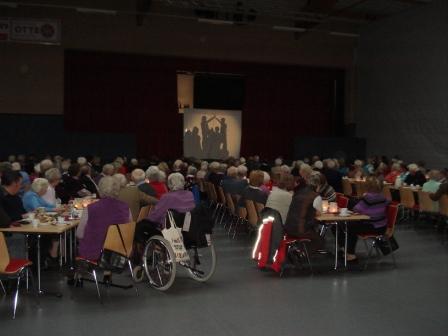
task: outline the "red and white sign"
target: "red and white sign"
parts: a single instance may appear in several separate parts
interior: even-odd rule
[[[55,20],[10,20],[10,41],[35,42],[41,43],[60,44],[60,25],[59,21]]]
[[[0,41],[7,41],[9,40],[10,24],[9,20],[7,19],[0,19]]]

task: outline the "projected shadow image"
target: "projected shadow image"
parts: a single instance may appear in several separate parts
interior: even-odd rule
[[[201,121],[199,126],[195,126],[191,129],[186,129],[184,136],[185,147],[190,149],[191,156],[199,158],[226,158],[230,155],[227,146],[227,126],[225,118],[219,118],[215,115],[208,119],[205,115],[201,117]],[[210,121],[216,120],[220,126],[210,127]],[[199,128],[201,129],[202,139],[199,133]]]

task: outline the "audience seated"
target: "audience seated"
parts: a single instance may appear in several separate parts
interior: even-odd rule
[[[146,176],[149,182],[149,185],[152,187],[156,194],[156,198],[159,199],[166,193],[168,192],[167,185],[166,187],[165,180],[165,173],[162,171],[156,166],[150,166],[146,171]]]
[[[137,168],[132,171],[131,176],[131,180],[133,181],[140,191],[151,197],[157,197],[157,193],[154,189],[150,184],[146,182],[146,176],[145,172],[141,169]]]
[[[294,177],[290,174],[281,174],[276,186],[273,186],[272,191],[269,195],[266,203],[266,207],[279,211],[283,224],[285,222],[292,198],[292,191],[294,188]]]
[[[384,180],[389,183],[394,184],[395,184],[396,179],[401,175],[402,171],[401,172],[401,167],[399,163],[393,163],[391,167],[391,171],[385,176]]]
[[[77,163],[73,163],[69,168],[67,174],[64,174],[62,178],[62,182],[57,185],[55,189],[56,191],[56,196],[61,199],[62,203],[67,203],[75,198],[84,197],[92,194],[87,190],[85,186],[80,179],[81,171],[81,166]]]
[[[426,178],[424,174],[419,169],[418,165],[416,164],[410,164],[409,166],[408,164],[408,169],[409,173],[404,180],[404,183],[406,183],[406,185],[422,186],[426,182]]]
[[[115,168],[113,164],[105,164],[102,169],[102,171],[100,174],[96,176],[95,181],[96,185],[99,185],[100,180],[104,177],[106,176],[110,176],[114,175],[115,171]]]
[[[27,212],[33,211],[41,207],[45,208],[46,211],[54,211],[56,207],[55,205],[49,203],[41,197],[46,194],[49,184],[47,180],[43,178],[36,178],[31,185],[31,190],[25,193],[23,199],[23,206]]]
[[[92,177],[92,168],[87,164],[83,164],[85,165],[81,165],[81,171],[80,180],[81,182],[89,192],[93,195],[93,194],[97,195],[99,194],[97,185]]]
[[[209,165],[209,169],[210,171],[206,179],[217,187],[221,184],[221,181],[223,177],[223,174],[219,174],[220,166],[219,162],[214,161]]]
[[[264,180],[264,176],[263,171],[259,170],[253,170],[249,176],[249,184],[243,191],[242,196],[238,202],[238,207],[245,207],[245,200],[251,200],[258,203],[265,205],[267,198],[267,194],[260,189],[262,185]]]
[[[45,177],[49,183],[49,185],[47,191],[42,197],[45,201],[52,205],[56,206],[57,202],[56,195],[56,191],[55,189],[60,182],[61,180],[61,175],[59,169],[55,168],[50,168],[52,169],[47,170],[45,174]]]
[[[321,196],[323,200],[326,200],[330,202],[335,202],[336,200],[336,193],[332,186],[330,186],[327,182],[327,180],[324,174],[317,172],[316,172],[312,174],[314,174],[318,175],[320,179],[320,183],[318,191]]]
[[[22,175],[17,171],[8,170],[3,173],[1,178],[0,201],[1,205],[0,206],[4,211],[8,217],[11,222],[15,222],[21,220],[26,212],[23,206],[22,200],[19,195],[21,187],[22,179]]]
[[[325,161],[325,165],[321,173],[325,176],[328,183],[336,192],[342,192],[342,174],[337,170],[335,161],[331,159],[329,159]]]

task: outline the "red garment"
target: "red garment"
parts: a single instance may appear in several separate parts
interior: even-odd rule
[[[389,183],[395,183],[396,178],[401,174],[399,171],[392,171],[385,177],[385,181]]]
[[[156,198],[159,199],[160,199],[162,195],[168,192],[168,190],[166,184],[163,182],[155,182],[151,181],[149,183],[155,191],[156,193]]]
[[[127,174],[127,170],[126,166],[122,165],[118,170],[118,173],[125,175]]]

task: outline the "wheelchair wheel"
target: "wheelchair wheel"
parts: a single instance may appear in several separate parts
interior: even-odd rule
[[[144,280],[145,274],[144,268],[140,265],[133,267],[133,271],[134,277],[133,277],[135,282],[138,283],[142,282]]]
[[[154,288],[161,291],[164,291],[170,288],[174,281],[176,273],[176,261],[174,252],[169,242],[161,236],[157,235],[151,237],[147,242],[144,250],[143,259],[143,265],[150,284]]]
[[[190,275],[194,280],[201,282],[205,282],[210,279],[213,275],[215,271],[216,267],[216,255],[214,245],[210,244],[209,246],[199,248],[193,247],[187,250],[190,258],[189,264],[186,265]]]

